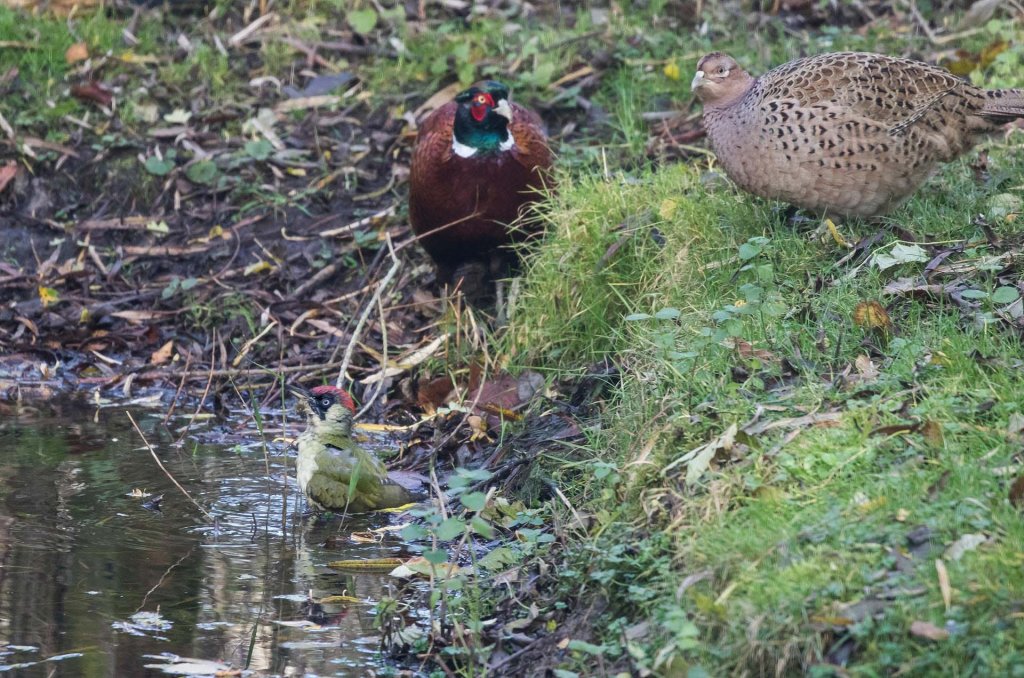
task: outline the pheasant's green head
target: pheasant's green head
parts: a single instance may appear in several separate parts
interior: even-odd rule
[[[473,86],[457,95],[455,99],[458,106],[455,117],[452,148],[455,154],[464,158],[484,154],[491,154],[509,150],[513,147],[514,141],[509,129],[513,114],[509,99],[509,88],[503,84],[495,81],[484,81]]]

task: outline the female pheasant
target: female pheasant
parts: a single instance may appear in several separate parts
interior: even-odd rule
[[[792,61],[754,79],[730,57],[717,51],[701,58],[691,87],[704,105],[703,121],[710,141],[725,172],[742,188],[761,197],[778,199],[816,212],[844,216],[872,217],[887,213],[911,195],[942,162],[949,162],[969,150],[982,135],[996,131],[1003,124],[1024,116],[1024,89],[984,90],[924,62],[869,53],[832,53]]]
[[[465,278],[464,291],[471,296],[480,292],[482,280],[497,277],[506,272],[514,259],[505,246],[522,240],[530,234],[510,226],[528,205],[541,197],[539,191],[552,186],[549,171],[554,160],[538,115],[509,101],[509,88],[496,81],[484,81],[458,94],[454,100],[434,111],[422,122],[413,152],[410,171],[409,214],[412,229],[437,265],[439,282],[447,284]]]
[[[355,408],[351,397],[345,390],[326,385],[315,387],[309,393],[293,388],[293,393],[299,397],[299,408],[306,411],[308,427],[298,438],[297,480],[301,490],[317,509],[356,513],[396,507],[417,501],[420,496],[390,478],[382,461],[351,439],[351,429]]]

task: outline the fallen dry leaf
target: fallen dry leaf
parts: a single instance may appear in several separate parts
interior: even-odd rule
[[[17,163],[12,160],[0,167],[0,193],[4,190],[8,184],[15,176],[17,172]]]
[[[72,96],[81,100],[94,102],[106,108],[111,106],[113,99],[112,93],[97,82],[92,81],[85,84],[72,86],[71,91]]]
[[[942,425],[936,421],[928,420],[921,424],[920,431],[926,443],[933,448],[943,448],[944,440]]]
[[[1024,474],[1015,479],[1009,491],[1009,502],[1015,507],[1019,509],[1024,508]]]
[[[958,561],[967,553],[974,550],[988,540],[984,534],[976,533],[970,533],[962,536],[953,543],[946,551],[944,555],[954,561]]]
[[[325,564],[329,568],[349,572],[387,572],[404,563],[403,559],[397,558],[378,558],[376,559],[359,559],[332,561]]]
[[[879,329],[885,331],[889,331],[893,325],[890,317],[882,305],[876,301],[871,300],[859,302],[854,308],[853,317],[854,323],[859,326],[868,329]]]
[[[947,613],[951,607],[952,599],[952,590],[947,569],[944,563],[941,559],[935,559],[935,566],[937,573],[940,590]]]
[[[89,58],[88,48],[85,42],[78,42],[69,46],[65,53],[65,60],[68,65],[71,65]]]
[[[878,368],[874,363],[869,356],[861,354],[855,360],[855,366],[860,376],[861,381],[866,384],[872,383],[878,379],[880,373]]]
[[[169,340],[157,350],[152,353],[150,361],[150,365],[157,366],[166,363],[172,356],[174,348],[174,344],[173,340]]]
[[[464,87],[458,82],[454,82],[435,93],[430,97],[414,111],[412,115],[414,119],[418,119],[432,111],[442,106],[453,99]]]
[[[912,636],[923,638],[934,641],[940,641],[948,639],[950,635],[948,631],[929,622],[917,620],[911,623],[910,632]]]

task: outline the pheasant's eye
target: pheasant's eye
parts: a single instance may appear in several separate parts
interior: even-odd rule
[[[721,76],[725,76],[729,73],[729,69],[723,66],[719,68],[718,73]]]
[[[320,402],[321,402],[321,406],[325,408],[329,408],[331,404],[331,399],[328,397],[323,397]]]
[[[487,99],[485,95],[482,94],[477,96],[476,100],[476,104],[479,105],[484,105],[487,103]]]

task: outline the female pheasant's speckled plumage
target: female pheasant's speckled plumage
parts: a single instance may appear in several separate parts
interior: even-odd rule
[[[741,188],[763,197],[778,199],[812,210],[836,215],[870,217],[886,213],[913,193],[941,163],[951,161],[971,148],[981,135],[998,130],[1000,125],[1024,115],[1024,90],[984,90],[924,62],[869,53],[831,53],[792,61],[753,79],[725,54],[712,53],[701,59],[693,87],[704,104],[703,120],[710,141],[724,170]]]

